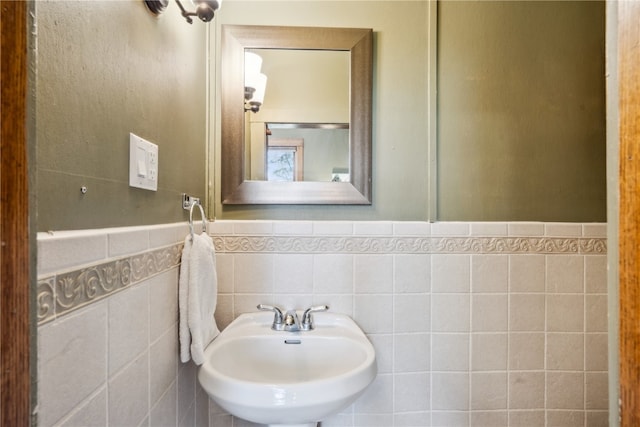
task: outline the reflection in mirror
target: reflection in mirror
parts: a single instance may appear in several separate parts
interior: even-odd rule
[[[372,31],[368,29],[245,26],[222,25],[222,95],[221,164],[222,179],[221,192],[223,204],[371,204],[371,101],[372,79]],[[258,109],[248,110],[243,105],[245,97],[245,58],[246,54],[257,54],[261,59],[261,72],[269,79],[265,95]],[[312,136],[317,123],[330,124],[333,129],[323,129],[324,136]],[[290,133],[282,124],[296,124],[298,135]],[[267,158],[273,159],[271,178]],[[314,140],[325,140],[323,145]]]
[[[289,181],[349,182],[349,123],[267,123],[262,126],[262,133],[252,132],[253,144],[247,146],[246,156],[250,158],[250,180]]]

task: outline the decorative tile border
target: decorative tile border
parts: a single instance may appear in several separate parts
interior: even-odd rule
[[[606,254],[607,250],[606,238],[577,238],[527,237],[366,237],[358,236],[338,237],[316,236],[248,236],[227,235],[212,237],[217,252],[226,253],[252,253],[256,252],[283,253],[407,253],[490,254]]]
[[[148,279],[153,276],[176,267],[180,262],[183,243],[146,252],[73,271],[67,272],[44,278],[38,280],[37,291],[37,313],[38,323],[42,324],[67,314],[72,311],[104,298],[127,287]]]
[[[579,237],[518,237],[496,236],[490,237],[468,236],[455,237],[373,236],[333,236],[311,235],[298,236],[282,235],[252,235],[218,234],[213,237],[216,252],[223,253],[329,253],[422,254],[426,253],[443,254],[565,254],[604,255],[607,251],[607,238]],[[38,280],[37,299],[37,315],[39,324],[46,323],[128,287],[179,265],[183,243],[100,263],[95,265],[44,277]]]

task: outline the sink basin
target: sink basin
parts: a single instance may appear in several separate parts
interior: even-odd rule
[[[377,371],[374,348],[363,332],[349,316],[327,312],[314,314],[315,330],[300,332],[272,331],[273,313],[263,312],[242,314],[228,326],[205,350],[205,360],[199,371],[198,378],[203,388],[217,404],[234,416],[256,423],[271,425],[311,425],[343,410],[359,397],[376,376]]]

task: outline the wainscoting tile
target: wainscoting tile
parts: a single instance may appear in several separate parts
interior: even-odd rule
[[[403,254],[394,256],[393,280],[394,290],[395,293],[421,293],[430,292],[431,262],[431,256],[427,254]]]
[[[52,273],[62,271],[74,267],[107,259],[107,234],[90,235],[86,235],[82,233],[57,232],[52,234],[44,233],[38,233],[38,264],[37,269],[39,277]]]
[[[106,382],[107,362],[107,308],[105,303],[99,303],[60,320],[47,324],[39,329],[38,346],[38,380],[39,422],[41,426],[48,426],[54,424],[88,397]]]
[[[123,367],[129,364],[149,347],[149,285],[145,283],[138,286],[133,287],[126,293],[118,293],[108,300],[109,314],[109,376],[114,375]]]
[[[133,229],[114,232],[108,233],[108,257],[115,257],[142,252],[149,249],[149,231],[146,229]]]
[[[432,265],[431,269],[432,275],[431,280],[432,292],[437,293],[454,293],[458,292],[465,293],[469,292],[471,280],[471,257],[468,255],[433,254],[432,257]]]
[[[523,255],[509,255],[509,290],[512,292],[545,292],[546,263],[546,257],[543,255],[532,255],[527,254]]]
[[[546,291],[550,293],[584,293],[584,256],[572,255],[568,255],[563,257],[553,256],[547,256],[546,264],[547,268],[546,285]]]
[[[470,404],[471,410],[495,410],[507,408],[507,372],[501,372],[487,373],[483,372],[475,372],[471,374],[471,399]]]
[[[507,292],[509,287],[509,255],[471,255],[471,288],[472,292],[476,293]]]
[[[471,371],[506,371],[507,367],[508,341],[508,335],[505,333],[484,333],[480,334],[476,333],[471,335]]]
[[[121,371],[118,375],[110,379],[109,384],[109,407],[108,411],[109,415],[109,424],[117,426],[130,426],[139,425],[145,419],[149,412],[149,353],[145,352],[132,363]]]
[[[354,223],[354,235],[379,236],[391,236],[393,233],[393,223],[386,221],[359,221]]]

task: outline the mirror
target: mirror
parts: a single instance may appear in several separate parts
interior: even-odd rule
[[[371,204],[371,138],[372,84],[372,29],[305,27],[281,27],[222,25],[222,47],[221,82],[222,88],[221,141],[221,195],[223,204]],[[275,50],[286,50],[303,54],[340,51],[348,53],[348,108],[335,108],[334,115],[339,110],[348,111],[348,157],[345,162],[336,162],[329,175],[330,179],[264,181],[267,172],[264,163],[271,144],[267,135],[267,125],[272,133],[280,127],[313,127],[312,124],[345,127],[340,119],[326,119],[326,115],[315,119],[306,116],[304,120],[286,117],[282,114],[270,115],[278,120],[268,122],[259,116],[268,109],[268,95],[261,107],[262,112],[244,112],[244,60],[246,51],[257,52],[264,49]],[[279,136],[274,138],[279,150],[289,149],[301,146],[295,137]],[[267,84],[267,94],[272,88]]]

